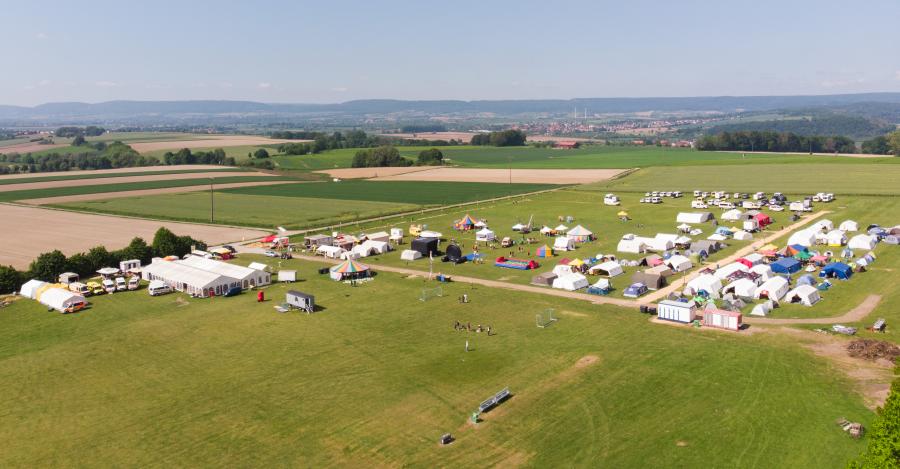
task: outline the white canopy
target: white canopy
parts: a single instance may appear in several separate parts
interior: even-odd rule
[[[854,232],[859,230],[858,223],[852,220],[845,220],[840,224],[839,229],[846,232]]]
[[[800,285],[787,293],[784,298],[784,301],[792,303],[800,303],[806,306],[812,306],[821,299],[818,290],[814,287],[810,285]]]
[[[792,245],[797,244],[805,247],[809,247],[814,245],[816,241],[816,231],[812,229],[807,229],[805,230],[798,231],[791,235],[788,241],[787,245]]]
[[[693,265],[690,259],[682,255],[674,255],[664,261],[665,264],[669,266],[673,271],[678,272],[682,272],[691,269]]]
[[[739,230],[735,232],[733,236],[735,240],[749,240],[753,239],[753,235],[750,232],[742,230]]]
[[[560,236],[555,239],[553,249],[559,251],[566,251],[575,249],[574,240],[566,236]]]
[[[581,225],[577,225],[577,226],[568,231],[567,234],[569,236],[589,236],[593,234],[592,232]]]
[[[715,276],[708,274],[702,274],[688,282],[687,286],[693,293],[697,293],[701,291],[706,291],[710,296],[710,298],[716,299],[720,298],[720,293],[722,286],[720,279]]]
[[[851,238],[848,243],[848,247],[852,249],[863,249],[870,250],[874,248],[876,244],[876,237],[864,234],[860,234]]]
[[[609,277],[614,277],[623,274],[624,272],[621,265],[615,261],[608,261],[603,263],[595,265],[589,268],[589,271],[598,273],[601,275],[605,275]]]
[[[495,234],[491,229],[484,228],[476,232],[476,241],[491,241],[497,238]]]
[[[568,273],[570,274],[562,275],[553,280],[552,288],[554,288],[573,291],[588,287],[589,283],[587,279],[584,275],[577,273]]]
[[[564,226],[566,225],[559,224],[554,230],[558,232],[564,232],[568,230],[568,227]]]
[[[341,255],[347,251],[342,248],[336,246],[320,245],[316,250],[316,254],[321,254],[325,257],[339,259]]]
[[[404,250],[401,254],[400,259],[407,261],[413,261],[422,258],[422,254],[418,251],[412,250]]]
[[[768,299],[776,301],[781,299],[787,292],[789,288],[788,281],[784,278],[780,276],[774,276],[769,279],[760,285],[754,294],[754,298],[760,299],[765,293]]]

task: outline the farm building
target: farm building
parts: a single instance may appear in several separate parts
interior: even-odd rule
[[[719,328],[728,330],[737,331],[742,327],[742,314],[739,312],[735,312],[718,309],[708,309],[703,312],[703,325],[707,327]]]
[[[267,285],[271,283],[271,274],[267,272],[211,259],[200,258],[195,255],[181,261],[173,261],[182,264],[239,280],[241,288],[247,289],[251,287]]]
[[[613,261],[608,261],[603,263],[592,266],[589,270],[589,272],[599,275],[610,277],[614,277],[623,274],[624,272],[621,265],[617,262]]]
[[[688,282],[687,287],[692,292],[695,294],[699,294],[704,291],[710,298],[716,299],[720,298],[720,292],[722,288],[722,284],[720,279],[713,275],[707,274],[702,274]]]
[[[553,250],[558,251],[569,251],[575,249],[575,240],[566,236],[560,236],[554,239],[554,243]]]
[[[657,319],[682,323],[690,323],[696,319],[696,310],[693,302],[682,302],[678,301],[664,300],[659,303],[657,307]]]
[[[164,261],[160,260],[143,267],[142,272],[142,278],[146,281],[158,280],[178,291],[201,297],[205,297],[225,294],[231,287],[241,287],[241,281],[235,278],[201,269],[176,261]]]
[[[581,243],[586,242],[591,240],[593,236],[593,232],[585,228],[581,225],[577,225],[566,233],[566,236],[572,240],[577,243]]]
[[[860,234],[851,238],[848,243],[848,247],[851,249],[862,249],[869,250],[874,249],[877,241],[875,237],[868,235],[864,234]]]
[[[819,295],[819,291],[813,286],[804,284],[805,285],[799,285],[784,295],[784,301],[791,303],[799,303],[808,306],[812,306],[821,299]]]
[[[801,263],[797,259],[786,257],[779,260],[770,264],[771,269],[774,273],[787,274],[792,274],[800,271],[802,267]]]
[[[665,264],[672,270],[675,272],[682,272],[690,269],[694,266],[690,259],[684,256],[680,255],[674,255],[665,260]]]
[[[69,312],[81,309],[87,304],[84,296],[63,288],[49,288],[39,294],[38,300],[41,304],[54,309],[60,312]]]
[[[789,284],[786,278],[775,276],[764,282],[758,287],[753,296],[757,299],[766,298],[770,300],[777,301],[781,299],[787,292],[789,288]]]
[[[411,249],[419,252],[423,257],[432,255],[433,254],[438,254],[438,250],[439,238],[426,238],[420,237],[413,240],[411,244]]]
[[[560,276],[553,280],[552,287],[557,289],[561,289],[569,291],[573,291],[589,287],[589,283],[587,279],[584,275],[577,273],[568,273],[568,274]]]
[[[708,222],[713,220],[716,218],[709,212],[680,212],[676,218],[676,222],[681,223],[694,224],[698,224]]]
[[[315,300],[313,295],[306,294],[295,290],[290,290],[286,292],[286,303],[292,306],[305,311],[310,312],[314,311],[315,305]]]

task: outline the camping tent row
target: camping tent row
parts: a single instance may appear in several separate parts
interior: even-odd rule
[[[627,234],[622,237],[617,246],[617,251],[627,253],[662,252],[674,249],[676,245],[683,246],[687,246],[691,245],[691,239],[687,237],[673,234],[668,234],[658,233],[653,238],[637,236],[633,234]]]
[[[271,281],[271,274],[265,271],[195,256],[191,256],[183,260],[168,261],[156,259],[150,264],[142,268],[142,278],[146,281],[161,281],[176,290],[200,297],[206,297],[226,294],[231,288],[240,288],[244,289],[256,286],[268,285]]]
[[[86,303],[84,296],[73,292],[57,284],[51,284],[35,279],[31,279],[21,286],[19,293],[21,296],[36,300],[47,307],[52,308],[60,312],[65,312],[82,308]]]

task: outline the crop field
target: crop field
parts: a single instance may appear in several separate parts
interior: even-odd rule
[[[538,295],[447,284],[443,296],[424,304],[416,299],[423,280],[381,272],[372,282],[353,288],[314,273],[318,265],[291,260],[281,266],[298,270],[301,283],[266,287],[267,302],[257,303],[254,295],[198,300],[178,294],[149,298],[145,290],[92,298],[93,307],[74,316],[49,313],[34,301],[18,300],[0,314],[0,393],[9,404],[0,416],[2,466],[77,466],[99,461],[111,466],[196,466],[225,461],[230,465],[379,466],[434,466],[773,467],[807,468],[840,467],[866,445],[847,437],[833,422],[841,416],[868,424],[871,414],[849,382],[828,363],[810,354],[795,338],[774,334],[736,335],[712,331],[654,325],[634,311]],[[313,293],[322,310],[312,315],[274,313],[287,288]],[[479,402],[508,385],[513,397],[487,413],[476,427],[467,420]],[[546,308],[554,308],[560,321],[545,329],[536,329],[534,316]],[[453,331],[454,321],[491,325],[496,334]],[[437,437],[450,431],[456,439],[449,447],[437,445]],[[464,292],[473,300],[467,305],[455,301]],[[244,255],[240,264],[263,259]]]
[[[581,187],[586,190],[642,191],[653,190],[675,190],[692,191],[696,189],[754,192],[759,191],[788,191],[808,195],[818,192],[830,192],[842,194],[856,194],[879,195],[900,194],[900,187],[896,184],[900,179],[900,158],[868,160],[864,163],[844,164],[813,164],[801,165],[777,164],[773,165],[763,164],[737,167],[729,166],[711,166],[656,167],[639,170],[625,178]]]
[[[183,174],[202,173],[209,173],[242,172],[247,170],[243,168],[233,167],[212,167],[201,169],[182,169],[141,171],[137,170],[133,171],[117,171],[113,172],[108,170],[88,171],[72,171],[77,174],[55,173],[45,176],[17,177],[13,178],[0,176],[0,186],[5,185],[11,185],[40,182],[71,181],[126,177],[137,176],[153,176]]]
[[[416,204],[379,201],[315,197],[252,195],[236,194],[224,190],[214,192],[215,222],[229,225],[273,228],[279,226],[295,229],[311,226],[322,226],[405,212],[421,208]],[[190,192],[192,193],[168,194],[75,202],[53,205],[60,208],[90,212],[191,222],[210,222],[210,195],[206,192]]]

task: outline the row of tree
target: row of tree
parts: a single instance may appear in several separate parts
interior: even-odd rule
[[[402,157],[397,149],[392,146],[379,146],[379,147],[357,151],[353,158],[351,166],[355,168],[372,167],[396,167],[413,166],[413,161]]]
[[[64,137],[68,138],[73,137],[99,136],[106,132],[105,128],[94,126],[81,127],[71,126],[65,126],[57,129],[54,134],[59,137]]]
[[[705,135],[697,141],[696,146],[697,150],[716,151],[752,151],[785,152],[834,153],[856,153],[856,147],[853,140],[842,136],[803,136],[788,132],[754,131],[741,131],[737,132],[723,132],[712,135]]]
[[[878,409],[875,418],[866,430],[867,448],[859,458],[848,463],[847,469],[873,469],[900,468],[900,377],[896,377],[893,382],[888,396],[883,406]],[[900,365],[895,364],[895,376],[900,374]]]
[[[224,150],[221,148],[209,151],[201,151],[193,152],[188,148],[184,148],[175,152],[166,152],[163,156],[163,164],[168,165],[204,164],[235,166],[236,162],[235,158],[227,156]]]
[[[521,146],[525,145],[526,139],[525,133],[519,130],[511,129],[509,130],[498,131],[487,133],[479,133],[473,136],[470,143],[473,145],[486,145],[502,147],[507,146]]]
[[[31,264],[27,271],[20,271],[10,266],[0,266],[0,294],[11,293],[18,290],[19,286],[29,279],[33,278],[54,283],[62,272],[74,272],[85,278],[94,276],[97,270],[104,267],[117,266],[121,260],[140,259],[143,265],[149,263],[153,257],[162,257],[170,255],[181,257],[190,252],[193,247],[202,250],[206,248],[206,244],[187,236],[178,236],[166,228],[162,227],[156,231],[152,243],[148,245],[141,237],[135,237],[126,248],[110,252],[104,246],[97,246],[84,253],[78,253],[68,257],[58,250],[41,254]]]
[[[863,142],[861,147],[863,153],[871,154],[890,155],[900,156],[900,130],[897,130],[886,135],[878,136]]]
[[[6,165],[0,165],[0,174],[15,173],[34,173],[55,171],[107,169],[126,167],[135,167],[161,164],[156,157],[141,155],[126,144],[117,141],[110,144],[103,142],[78,147],[78,150],[64,153],[54,152],[36,155],[30,154],[23,155],[16,153],[0,155],[0,162],[11,163]]]

